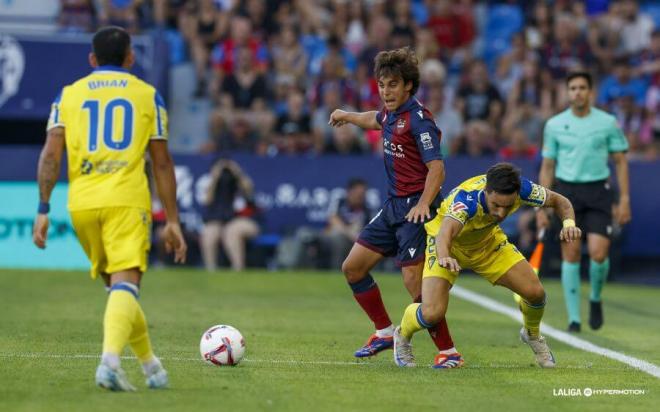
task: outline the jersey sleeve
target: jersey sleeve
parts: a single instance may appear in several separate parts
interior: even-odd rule
[[[552,159],[557,159],[558,145],[557,140],[551,127],[550,122],[546,122],[543,133],[543,140],[542,157]]]
[[[433,160],[442,160],[442,157],[440,145],[440,131],[433,120],[422,110],[421,110],[411,112],[411,132],[419,150],[423,162],[426,163]]]
[[[448,207],[444,215],[454,219],[465,225],[469,219],[475,215],[477,211],[477,200],[476,196],[468,192],[461,190],[454,197],[451,203]]]
[[[47,124],[46,131],[50,130],[57,127],[65,127],[62,110],[62,101],[63,89],[55,99],[52,104]]]
[[[617,152],[624,152],[628,150],[629,146],[627,139],[621,129],[616,122],[616,118],[612,118],[610,127],[608,133],[607,140],[608,150],[610,153]]]
[[[164,101],[158,92],[156,90],[154,98],[154,109],[153,124],[152,129],[150,135],[151,140],[168,140],[168,116]]]
[[[382,129],[383,122],[386,120],[387,116],[387,112],[385,108],[384,108],[376,113],[376,119],[377,123],[381,126]]]
[[[521,204],[534,207],[540,207],[544,205],[547,197],[547,193],[546,188],[542,186],[531,181],[523,177],[521,180],[521,186],[519,194],[521,202]]]

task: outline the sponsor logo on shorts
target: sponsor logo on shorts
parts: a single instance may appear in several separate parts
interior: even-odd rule
[[[428,268],[431,269],[437,260],[435,256],[431,256],[428,261]]]
[[[408,251],[412,259],[413,256],[414,257],[416,250],[416,248],[409,248]]]

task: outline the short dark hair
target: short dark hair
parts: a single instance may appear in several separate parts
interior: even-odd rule
[[[367,183],[364,179],[360,178],[353,178],[349,180],[347,185],[347,189],[350,190],[357,186],[363,186],[368,187]]]
[[[404,83],[412,82],[412,88],[410,92],[411,96],[415,94],[419,87],[420,81],[420,74],[417,57],[414,52],[410,47],[404,47],[402,48],[379,52],[375,58],[375,65],[374,74],[377,80],[384,76],[399,77],[403,79]]]
[[[123,28],[115,26],[106,26],[98,30],[95,34],[92,41],[93,52],[96,57],[97,62],[99,66],[108,65],[121,66],[130,50],[131,41],[130,36]]]
[[[592,88],[593,81],[590,73],[585,71],[577,71],[569,73],[566,79],[566,83],[567,87],[568,85],[573,79],[578,78],[584,78],[586,81],[590,89]]]
[[[510,163],[501,162],[503,163],[498,163],[488,169],[486,176],[487,180],[486,185],[486,191],[490,192],[494,191],[501,194],[511,194],[520,192],[521,180],[520,170]]]

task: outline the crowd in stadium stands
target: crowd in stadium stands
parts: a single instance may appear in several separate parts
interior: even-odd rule
[[[624,0],[547,1],[353,0],[62,0],[61,24],[71,30],[90,31],[98,24],[118,24],[135,32],[161,28],[182,36],[197,76],[196,98],[210,99],[214,108],[209,120],[210,139],[201,150],[207,152],[238,150],[273,156],[280,154],[358,154],[382,151],[378,132],[364,132],[348,127],[333,129],[326,124],[330,113],[338,107],[363,111],[379,109],[378,87],[372,75],[374,56],[381,50],[409,45],[415,48],[420,60],[422,83],[417,97],[431,109],[443,134],[443,150],[446,155],[484,156],[496,154],[505,159],[537,157],[542,141],[543,121],[567,106],[563,78],[571,70],[589,70],[597,78],[595,104],[615,114],[630,142],[632,158],[653,159],[660,153],[660,6],[655,2]]]

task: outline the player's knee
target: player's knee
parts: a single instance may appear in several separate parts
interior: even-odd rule
[[[359,266],[355,264],[347,258],[343,261],[342,266],[342,271],[346,278],[349,283],[354,283],[359,281],[363,279],[366,274]]]
[[[545,298],[545,292],[543,287],[541,283],[537,282],[525,288],[523,298],[528,302],[534,304],[542,303]]]
[[[594,261],[599,264],[604,262],[607,259],[608,255],[607,251],[598,250],[590,253],[590,259]]]
[[[428,324],[435,325],[445,316],[446,308],[442,303],[438,302],[429,302],[431,303],[424,302],[422,305],[422,314],[424,321]]]

